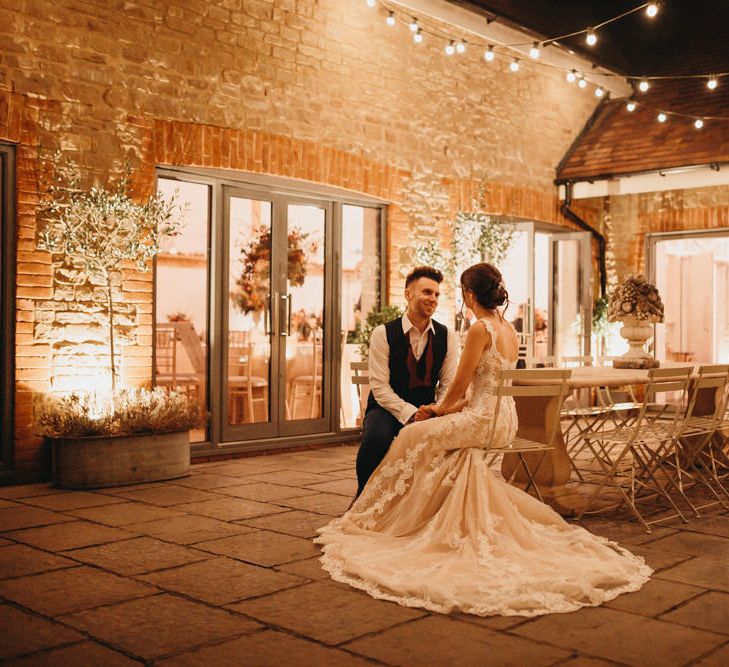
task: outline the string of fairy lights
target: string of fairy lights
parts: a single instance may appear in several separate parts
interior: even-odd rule
[[[597,24],[562,35],[541,40],[508,44],[490,43],[487,38],[473,36],[472,41],[448,33],[443,29],[414,16],[402,7],[387,0],[364,0],[367,6],[384,14],[386,24],[394,29],[398,24],[406,26],[414,43],[419,45],[431,39],[442,44],[445,57],[456,57],[474,49],[481,49],[485,63],[492,63],[499,58],[505,58],[509,61],[508,68],[511,73],[518,73],[525,62],[558,69],[564,72],[566,81],[585,89],[591,84],[590,75],[573,68],[569,69],[540,59],[543,50],[550,45],[556,46],[562,40],[573,37],[583,37],[587,47],[593,47],[599,42],[599,31],[606,26],[641,11],[649,19],[654,19],[659,13],[661,2],[645,2]],[[631,113],[641,106],[655,113],[657,122],[664,123],[671,117],[687,119],[693,122],[695,129],[699,130],[710,120],[729,120],[728,116],[698,115],[656,108],[643,101],[638,101],[635,96],[649,91],[652,81],[691,79],[704,80],[708,93],[715,91],[723,79],[729,75],[729,71],[678,75],[620,75],[610,72],[600,71],[599,76],[625,78],[637,93],[626,101],[625,109]],[[608,92],[603,85],[594,84],[594,96],[602,99]]]

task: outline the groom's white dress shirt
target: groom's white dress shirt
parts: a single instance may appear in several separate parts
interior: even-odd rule
[[[373,331],[370,338],[369,359],[369,374],[370,388],[378,404],[390,413],[404,425],[417,411],[417,407],[407,402],[398,396],[390,385],[389,356],[389,347],[384,325],[379,325]],[[448,328],[447,349],[441,370],[436,395],[436,401],[440,400],[454,379],[458,363],[459,344],[457,334]],[[403,333],[409,338],[416,361],[422,356],[428,340],[426,333],[435,334],[432,319],[423,333],[411,323],[406,314],[402,318]]]

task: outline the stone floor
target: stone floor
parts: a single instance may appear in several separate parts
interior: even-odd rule
[[[622,665],[719,667],[729,662],[729,513],[718,507],[686,525],[673,522],[647,535],[633,523],[602,518],[584,522],[592,531],[616,539],[646,558],[657,574],[640,592],[622,596],[603,607],[538,618],[447,616],[396,606],[332,582],[318,566],[315,529],[346,510],[354,489],[354,446],[346,446],[197,465],[189,477],[165,483],[87,492],[60,491],[43,484],[0,488],[0,662],[15,665],[119,665],[140,663],[167,665],[510,665],[564,665],[572,667]]]

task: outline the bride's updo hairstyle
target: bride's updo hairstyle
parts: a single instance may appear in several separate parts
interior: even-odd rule
[[[460,282],[463,287],[473,292],[476,300],[482,307],[491,310],[508,302],[508,294],[503,284],[502,276],[499,270],[491,264],[483,262],[473,265],[465,270],[460,277]]]

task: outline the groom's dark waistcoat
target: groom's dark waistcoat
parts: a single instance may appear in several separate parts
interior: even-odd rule
[[[419,406],[435,402],[435,390],[447,350],[448,331],[444,325],[432,320],[435,333],[429,332],[426,346],[419,360],[415,360],[409,336],[403,332],[402,317],[385,324],[386,335],[389,348],[389,359],[390,385],[398,396],[412,405]],[[368,408],[378,404],[370,392]]]

